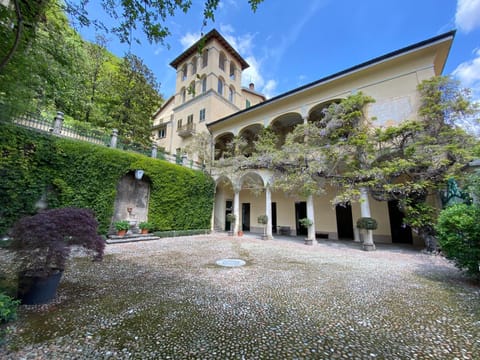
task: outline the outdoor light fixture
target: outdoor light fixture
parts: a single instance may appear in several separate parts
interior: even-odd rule
[[[135,179],[140,180],[141,180],[144,174],[144,170],[138,169],[135,172]]]

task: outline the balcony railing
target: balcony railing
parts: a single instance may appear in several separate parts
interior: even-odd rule
[[[183,137],[187,137],[192,136],[195,132],[195,125],[197,125],[192,123],[188,123],[184,125],[181,125],[183,126],[177,128],[177,132],[179,136]]]

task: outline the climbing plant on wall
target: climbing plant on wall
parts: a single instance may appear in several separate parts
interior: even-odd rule
[[[101,232],[106,232],[111,222],[118,181],[126,174],[141,167],[151,183],[149,207],[149,221],[153,223],[156,230],[174,230],[209,228],[213,202],[214,183],[210,177],[200,172],[137,154],[72,140],[58,138],[9,125],[3,124],[0,127],[0,136],[3,140],[0,144],[0,197],[3,203],[0,209],[0,234],[4,234],[16,219],[24,215],[36,213],[37,209],[36,203],[42,198],[50,208],[68,206],[88,208],[95,212]]]

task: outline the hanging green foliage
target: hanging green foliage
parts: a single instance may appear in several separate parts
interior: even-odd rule
[[[143,168],[150,183],[149,220],[157,230],[166,230],[202,229],[209,228],[213,204],[214,183],[212,179],[203,173],[141,155],[82,142],[54,137],[6,124],[0,124],[0,136],[3,140],[0,145],[0,197],[3,202],[0,212],[0,234],[4,234],[19,217],[34,214],[38,209],[39,199],[50,208],[63,207],[76,207],[92,209],[97,217],[100,232],[105,233],[111,224],[118,182],[124,175],[138,168]]]

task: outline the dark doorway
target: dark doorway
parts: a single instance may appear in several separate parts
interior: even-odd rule
[[[412,244],[413,242],[412,233],[411,228],[407,225],[403,225],[403,220],[405,216],[403,212],[401,212],[398,206],[398,200],[392,200],[388,202],[389,216],[390,222],[392,241],[394,243],[403,243]]]
[[[277,233],[277,209],[276,204],[277,203],[273,202],[271,204],[272,223],[272,233]]]
[[[242,206],[242,230],[245,231],[250,231],[250,203],[243,203]]]
[[[296,202],[295,205],[296,225],[296,231],[297,235],[308,235],[308,228],[300,224],[299,220],[307,217],[307,213],[306,202]]]
[[[338,239],[347,239],[354,240],[353,222],[352,213],[352,209],[350,203],[345,205],[337,205],[336,208],[337,231],[338,235]]]
[[[227,200],[226,202],[225,219],[225,231],[230,231],[230,228],[231,224],[227,217],[227,215],[232,213],[232,209],[233,201],[231,200]]]

